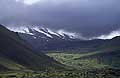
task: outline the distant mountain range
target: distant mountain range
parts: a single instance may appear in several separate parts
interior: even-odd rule
[[[76,51],[81,52],[87,52],[94,51],[100,49],[102,49],[106,47],[107,50],[107,46],[114,46],[111,48],[116,47],[114,48],[118,47],[119,43],[119,36],[112,39],[102,40],[103,39],[98,39],[88,40],[75,33],[66,32],[61,30],[62,31],[54,31],[48,28],[38,27],[31,27],[33,28],[26,27],[22,27],[24,28],[12,29],[14,32],[18,32],[19,36],[24,40],[30,44],[38,51],[67,51],[65,50],[69,51],[73,51],[71,50],[78,52]]]
[[[81,37],[80,34],[71,32],[67,32],[67,31],[60,29],[62,30],[57,30],[57,31],[53,29],[53,30],[48,28],[40,27],[17,27],[19,28],[13,27],[7,27],[12,31],[22,33],[28,34],[29,35],[33,35],[31,36],[35,39],[39,38],[40,39],[45,39],[47,41],[50,39],[67,40],[81,39],[85,39]]]
[[[61,49],[67,48],[65,47],[67,42],[69,44],[70,41],[76,41],[82,39],[82,40],[85,38],[83,38],[79,35],[75,33],[67,32],[62,30],[56,31],[51,30],[51,29],[40,27],[41,28],[35,27],[30,28],[28,27],[22,27],[24,28],[12,29],[14,32],[18,32],[20,37],[26,41],[30,44],[38,51],[54,50],[62,48]],[[62,45],[63,44],[65,45]]]
[[[23,70],[21,71],[26,70],[50,70],[50,69],[52,70],[57,69],[55,70],[59,69],[63,69],[64,67],[62,66],[65,66],[61,64],[48,56],[47,56],[40,52],[38,53],[33,50],[30,45],[21,39],[18,33],[17,33],[10,31],[4,27],[5,26],[0,25],[0,71],[5,70],[3,71],[8,70]]]

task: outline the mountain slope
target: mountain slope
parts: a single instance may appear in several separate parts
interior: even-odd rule
[[[16,69],[24,69],[39,70],[52,69],[56,69],[63,68],[62,65],[51,58],[41,53],[40,54],[36,54],[35,51],[34,53],[30,46],[23,41],[22,40],[18,35],[19,34],[10,31],[1,25],[0,26],[0,55],[1,59],[0,60],[1,60],[0,65],[6,68],[6,69],[13,69],[14,71],[14,65],[16,66]],[[7,65],[7,61],[11,62],[8,65],[7,67],[6,63]],[[14,64],[13,66],[13,68],[12,68],[12,64]],[[6,62],[4,61],[5,59],[6,61]]]
[[[76,48],[76,45],[75,47],[70,45],[72,44],[70,43],[73,43],[75,46],[77,42],[84,39],[85,38],[82,38],[79,34],[75,33],[67,32],[63,30],[59,30],[57,31],[46,28],[40,27],[30,27],[32,28],[26,27],[21,28],[23,27],[19,28],[16,29],[14,28],[12,29],[13,28],[8,28],[15,32],[18,32],[21,38],[23,39],[33,46],[36,50],[40,51],[40,50],[44,51],[53,50],[60,50],[72,48]]]

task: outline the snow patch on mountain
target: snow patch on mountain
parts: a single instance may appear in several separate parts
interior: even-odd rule
[[[33,29],[41,33],[42,33],[51,38],[53,38],[51,35],[43,31],[45,30],[42,28],[43,30],[42,29],[41,31],[39,27],[33,27],[35,28],[31,28]]]
[[[25,33],[31,35],[35,35],[32,33],[30,33],[28,28],[26,27],[7,27],[9,30],[20,33]]]
[[[68,37],[69,39],[81,39],[81,40],[86,40],[87,39],[81,35],[77,33],[74,33],[74,32],[70,32],[63,29],[60,29],[60,30],[53,30],[48,28],[44,28],[44,27],[37,27],[36,25],[35,27],[26,27],[26,26],[21,26],[21,27],[8,27],[8,29],[10,29],[11,31],[14,31],[14,32],[25,33],[30,35],[34,35],[34,39],[36,39],[37,38],[37,36],[35,35],[35,33],[32,32],[30,32],[30,28],[32,31],[36,31],[38,32],[41,33],[47,36],[47,37],[49,37],[49,38],[54,38],[54,36],[55,36],[62,39],[66,39]],[[38,36],[38,37],[43,37],[43,36]],[[53,35],[55,35],[53,36]]]
[[[71,38],[74,39],[78,37],[76,34],[77,33],[66,32],[68,31],[62,30],[58,30],[57,33],[63,36],[64,38],[66,34],[68,36]]]
[[[68,36],[72,39],[76,39],[87,40],[87,38],[83,37],[81,34],[73,32],[69,32],[62,29],[63,30],[59,30],[56,32],[63,36],[67,35]]]
[[[57,36],[61,36],[59,34],[49,29],[48,28],[48,32]]]

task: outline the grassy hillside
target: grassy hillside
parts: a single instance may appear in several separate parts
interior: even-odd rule
[[[3,67],[8,69],[11,70],[9,69],[14,70],[12,69],[17,70],[25,69],[25,67],[19,64],[18,64],[11,60],[4,58],[0,57],[0,62],[1,68],[3,65]]]
[[[17,70],[20,69],[22,70],[23,68],[27,69],[36,70],[42,70],[49,69],[47,70],[52,69],[52,70],[57,69],[61,69],[63,68],[61,64],[53,59],[41,53],[37,54],[35,54],[37,53],[33,51],[30,46],[23,41],[18,35],[17,33],[12,32],[8,30],[4,27],[1,24],[0,27],[0,65],[6,68],[7,69]]]
[[[115,50],[111,51],[107,51],[98,53],[93,55],[87,56],[80,58],[78,59],[97,59],[98,63],[101,64],[109,65],[111,67],[116,68],[120,68],[120,60],[119,62],[120,58],[120,50]]]
[[[95,48],[94,51],[90,51],[92,50],[86,52],[82,52],[80,49],[79,51],[74,49],[73,50],[61,51],[55,51],[51,52],[53,51],[48,52],[48,55],[52,57],[58,61],[64,64],[75,67],[76,68],[103,68],[107,66],[108,67],[116,68],[120,68],[120,60],[119,62],[120,58],[120,36],[114,38],[113,39],[107,40],[93,40],[87,41],[90,44],[85,46],[85,47],[94,48]],[[96,43],[97,45],[98,46],[90,47],[92,46],[94,46],[92,45]],[[85,43],[83,42],[85,45],[86,43],[86,42],[85,40]],[[81,47],[80,48],[81,50]],[[90,45],[91,44],[91,46]]]

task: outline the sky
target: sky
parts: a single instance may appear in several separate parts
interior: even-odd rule
[[[58,29],[63,29],[67,31],[79,33],[84,36],[90,38],[90,37],[94,37],[105,38],[105,37],[109,38],[112,36],[120,35],[120,4],[120,0],[0,0],[0,23],[6,26],[12,26],[19,27],[24,25],[29,26],[40,26],[47,27],[53,29],[60,30]]]

